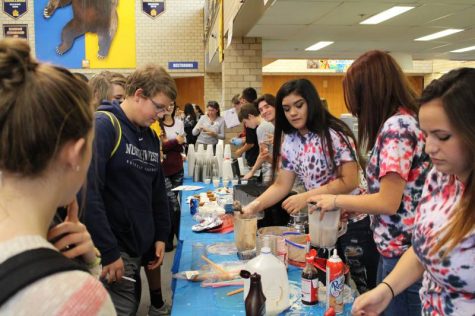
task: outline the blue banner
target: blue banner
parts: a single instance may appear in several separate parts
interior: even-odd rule
[[[15,0],[17,1],[9,0],[3,0],[3,9],[4,13],[5,13],[11,17],[16,19],[20,17],[27,12],[27,0]]]
[[[198,62],[194,62],[194,61],[192,62],[169,62],[168,65],[168,69],[172,70],[183,69],[198,69]]]
[[[153,18],[154,18],[164,12],[165,8],[165,1],[163,0],[151,0],[147,1],[143,0],[142,3],[142,8],[143,12]]]

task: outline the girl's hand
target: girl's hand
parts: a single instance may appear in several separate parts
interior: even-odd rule
[[[64,222],[54,227],[48,232],[47,239],[50,240],[60,237],[53,245],[65,256],[72,259],[81,256],[86,264],[93,264],[96,260],[96,251],[90,235],[84,224],[81,223],[78,218],[78,204],[76,199],[67,206],[67,216]]]
[[[319,194],[321,195],[316,195],[311,197],[306,201],[309,203],[314,203],[316,207],[321,209],[323,211],[328,211],[332,210],[336,208],[335,201],[336,195],[328,194]]]
[[[388,287],[384,284],[379,284],[377,287],[370,291],[365,293],[361,296],[357,297],[352,307],[352,315],[365,316],[369,316],[378,315],[384,311],[389,304],[392,298],[392,295]]]
[[[323,217],[325,212],[333,210],[338,207],[336,205],[336,201],[337,195],[325,194],[320,194],[322,195],[317,195],[313,196],[308,199],[307,198],[307,203],[313,204],[312,207],[309,207],[309,213],[311,213],[317,209],[321,211],[320,218],[321,220]]]
[[[247,214],[257,214],[259,211],[259,206],[260,202],[256,200],[253,201],[242,208],[242,213]]]
[[[246,180],[248,180],[253,177],[254,173],[255,172],[250,171],[241,179]]]
[[[176,139],[179,145],[181,145],[185,143],[185,139],[183,135],[178,135],[177,134]]]
[[[304,209],[307,205],[307,199],[304,193],[300,193],[300,194],[293,195],[287,198],[282,204],[282,206],[289,214],[298,212],[302,209]]]

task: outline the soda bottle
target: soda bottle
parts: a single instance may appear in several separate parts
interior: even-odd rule
[[[261,276],[256,273],[250,274],[250,272],[241,269],[241,277],[246,278],[250,278],[250,288],[247,296],[245,300],[245,306],[246,316],[265,316],[266,312],[265,304],[266,298],[263,293],[261,281]]]
[[[333,254],[327,261],[326,268],[326,285],[327,289],[326,302],[327,308],[333,307],[336,314],[341,314],[343,311],[343,293],[345,280],[344,273],[344,264],[338,255],[336,249],[334,249]]]
[[[318,274],[316,269],[314,265],[314,256],[310,254],[306,254],[306,266],[302,272],[302,276],[301,285],[302,296],[301,300],[303,304],[308,305],[314,305],[318,303]]]
[[[193,197],[190,200],[190,212],[191,216],[194,216],[198,211],[199,204],[199,200],[197,198]]]

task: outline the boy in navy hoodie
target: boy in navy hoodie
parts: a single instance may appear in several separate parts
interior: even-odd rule
[[[150,271],[159,268],[163,260],[165,244],[171,228],[164,177],[160,162],[160,146],[158,137],[149,127],[152,123],[165,114],[166,110],[175,99],[177,94],[175,82],[163,68],[150,65],[131,73],[126,84],[126,98],[122,103],[102,104],[97,111],[106,111],[113,114],[119,120],[121,132],[115,128],[109,115],[102,114],[96,116],[93,158],[88,172],[85,214],[85,222],[95,244],[101,252],[103,269],[101,276],[110,294],[119,315],[135,315],[137,310],[140,298],[140,267],[144,262]],[[135,282],[121,277],[133,278]]]

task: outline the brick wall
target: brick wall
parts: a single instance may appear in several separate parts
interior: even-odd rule
[[[242,92],[243,88],[251,87],[255,88],[259,96],[262,86],[262,43],[261,38],[233,38],[229,47],[224,50],[224,60],[222,64],[222,86],[224,98],[223,102],[225,109],[229,109],[232,105],[231,100],[234,95]],[[242,127],[237,127],[230,129],[226,129],[225,143],[228,143],[230,139],[238,134],[242,131]]]
[[[167,67],[169,61],[198,61],[198,70],[175,70],[169,72],[173,73],[204,73],[203,15],[204,0],[166,0],[165,5],[165,12],[154,19],[143,13],[141,8],[142,1],[136,0],[136,30],[137,64],[138,66],[150,63],[155,63]]]
[[[204,78],[204,96],[205,102],[212,100],[216,101],[220,104],[220,108],[223,110],[224,108],[222,90],[222,78],[221,73],[205,73]],[[202,109],[204,110],[204,105]]]
[[[433,73],[429,74],[424,77],[424,86],[427,86],[432,80],[437,79],[450,70],[462,67],[466,67],[475,68],[475,61],[462,61],[442,60],[433,60]]]

